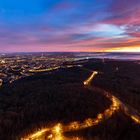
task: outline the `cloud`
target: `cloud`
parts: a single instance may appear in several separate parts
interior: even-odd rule
[[[106,50],[125,47],[131,48],[134,46],[140,46],[139,36],[140,38],[140,17],[139,19],[140,11],[140,1],[138,0],[89,0],[88,1],[82,0],[76,0],[66,1],[62,0],[58,1],[54,0],[50,0],[46,1],[42,0],[36,0],[35,8],[38,8],[33,10],[33,12],[31,8],[21,8],[26,10],[26,16],[23,16],[23,13],[18,13],[14,17],[8,12],[8,16],[4,13],[0,13],[1,17],[0,30],[0,49],[3,50],[7,48],[8,51],[16,50],[16,47],[19,52],[21,48],[22,51],[30,50],[43,51],[47,50],[66,51],[75,51],[100,50]],[[30,3],[30,5],[34,6],[34,3]],[[28,9],[30,14],[28,17]],[[13,6],[18,6],[17,4]]]

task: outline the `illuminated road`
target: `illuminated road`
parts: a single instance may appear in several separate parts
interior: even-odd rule
[[[99,73],[97,71],[93,71],[93,72],[89,78],[82,83],[86,86],[89,86],[91,81],[92,81],[92,79]]]
[[[126,115],[131,118],[134,122],[140,124],[140,115],[137,111],[137,110],[130,106],[122,102],[116,97],[114,96],[110,93],[106,91],[105,90],[95,86],[91,86],[91,84],[90,84],[92,80],[98,73],[97,71],[93,71],[93,72],[89,78],[85,81],[84,80],[84,85],[89,89],[93,91],[97,91],[101,93],[108,98],[113,102],[114,99],[115,101],[119,106],[119,107],[125,114]]]
[[[2,86],[3,82],[2,78],[1,80],[0,78],[0,88]]]
[[[47,72],[59,69],[60,67],[59,65],[58,67],[54,67],[45,69],[34,69],[28,71],[30,72],[36,73],[41,72]]]
[[[53,67],[45,69],[33,69],[29,70],[29,72],[34,73],[47,72],[49,72],[60,69],[62,67],[60,66],[55,66],[57,67]],[[72,65],[66,65],[65,68],[71,68],[75,66]]]
[[[21,138],[21,140],[85,140],[82,138],[78,137],[74,137],[68,138],[63,135],[66,132],[70,132],[72,131],[84,129],[90,127],[97,125],[101,122],[111,117],[113,113],[114,113],[120,109],[136,123],[140,124],[140,118],[138,113],[131,107],[122,103],[119,99],[103,89],[93,86],[91,86],[91,82],[93,79],[98,73],[97,71],[93,71],[92,73],[83,83],[85,87],[86,88],[92,91],[97,91],[104,95],[105,96],[110,100],[112,101],[112,103],[109,108],[104,111],[104,112],[97,114],[96,118],[88,118],[86,119],[82,122],[74,121],[76,122],[70,122],[70,123],[65,125],[60,123],[57,124],[53,126],[48,126],[47,128],[43,128],[40,130],[36,132],[25,137]]]

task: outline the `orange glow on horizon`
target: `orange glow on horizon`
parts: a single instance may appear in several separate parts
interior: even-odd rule
[[[82,50],[78,50],[75,52],[80,52],[78,51],[83,52],[133,52],[131,53],[136,52],[140,52],[140,46],[135,46],[129,47],[130,46],[126,47],[113,47],[115,48],[111,47],[109,48],[110,47],[106,48],[93,48],[95,49],[91,48],[87,48]]]
[[[106,48],[105,52],[140,52],[140,46],[134,46],[132,47],[120,47],[107,49]]]

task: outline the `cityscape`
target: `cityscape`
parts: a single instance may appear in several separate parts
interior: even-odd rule
[[[116,59],[117,57],[110,59],[111,53],[17,53],[13,54],[1,54],[1,76],[0,74],[1,81],[1,85],[0,89],[1,93],[0,97],[1,103],[1,124],[1,135],[2,139],[37,140],[80,140],[95,139],[96,137],[101,138],[107,138],[109,133],[111,138],[117,139],[120,134],[127,129],[127,133],[122,135],[126,138],[128,138],[128,133],[133,138],[137,139],[139,136],[140,125],[139,100],[140,102],[139,94],[140,88],[139,84],[140,64],[139,66],[140,61],[137,57],[138,53],[128,53],[127,56],[131,58],[133,54],[133,59],[128,61],[128,58],[124,59]],[[114,132],[108,133],[112,128],[114,131],[119,128],[120,130],[114,134]],[[112,54],[118,57],[124,53]],[[131,81],[130,86],[127,82],[126,79]],[[132,127],[133,131],[128,129],[126,127]],[[129,86],[124,89],[122,85]],[[135,71],[130,70],[130,67],[135,69]],[[98,104],[101,101],[103,105]],[[95,58],[97,54],[99,58]],[[84,101],[80,99],[84,97]],[[118,122],[119,119],[122,123]],[[133,134],[135,130],[135,136]],[[115,124],[115,126],[111,125]]]
[[[62,0],[1,0],[0,3],[0,140],[140,140],[140,15],[140,0]]]
[[[35,73],[51,71],[60,68],[58,67],[63,67],[63,64],[66,62],[70,62],[74,60],[74,56],[70,55],[62,54],[63,55],[59,54],[56,55],[43,53],[31,54],[31,53],[29,54],[4,54],[0,55],[0,81],[2,86],[2,83],[7,83],[7,82],[11,83],[21,78],[22,78],[33,75]]]

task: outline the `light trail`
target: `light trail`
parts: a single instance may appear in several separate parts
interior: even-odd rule
[[[33,139],[37,138],[42,135],[46,132],[50,130],[47,128],[44,129],[40,130],[35,133],[34,133],[30,135],[31,139]],[[28,138],[25,138],[25,140],[27,139],[28,140]]]
[[[0,79],[0,87],[3,85],[3,81],[4,80]]]
[[[70,139],[66,137],[63,135],[65,132],[69,132],[83,129],[91,127],[97,125],[104,120],[110,118],[114,113],[120,109],[135,122],[135,123],[140,124],[140,117],[135,113],[136,111],[132,108],[130,108],[119,100],[119,99],[103,89],[96,87],[92,87],[91,84],[90,84],[93,79],[98,73],[98,71],[93,71],[89,78],[87,80],[83,81],[84,86],[90,90],[94,91],[98,91],[101,93],[110,100],[112,101],[112,103],[109,108],[104,111],[104,112],[97,114],[96,118],[88,118],[83,121],[84,122],[79,122],[77,121],[71,122],[65,125],[60,123],[56,124],[55,126],[51,127],[44,128],[26,137],[20,139],[23,140],[82,140],[78,137],[70,138]],[[46,137],[46,133],[48,133],[47,135]]]
[[[118,110],[120,105],[118,101],[116,103],[116,99],[112,96],[112,102],[111,106],[102,113],[97,114],[97,117],[95,118],[90,118],[86,119],[82,122],[77,122],[79,121],[72,122],[66,125],[64,125],[60,123],[53,127],[49,127],[36,132],[31,135],[27,136],[29,137],[23,138],[21,139],[24,140],[37,140],[39,139],[37,138],[43,137],[40,139],[38,140],[44,140],[46,139],[43,139],[44,135],[46,135],[44,134],[48,132],[50,133],[47,137],[48,139],[47,140],[64,140],[68,139],[64,137],[63,133],[65,132],[69,132],[83,129],[91,127],[97,125],[105,119],[106,119],[112,116],[113,113]]]
[[[89,78],[83,82],[85,86],[91,85],[90,84],[90,83],[92,80],[98,73],[97,71],[93,71],[93,72]]]
[[[41,72],[47,72],[59,69],[60,67],[59,65],[58,67],[54,67],[45,69],[32,69],[28,71],[30,72],[36,73]]]
[[[36,132],[30,135],[25,138],[22,138],[22,140],[37,140],[39,137],[40,139],[41,140],[46,140],[44,139],[43,139],[45,133],[50,132],[50,133],[47,138],[49,140],[49,139],[52,140],[64,140],[68,139],[64,137],[63,134],[65,132],[67,132],[79,130],[94,126],[98,124],[105,119],[106,119],[112,116],[113,113],[118,110],[120,105],[118,101],[113,95],[111,98],[112,102],[111,106],[102,113],[97,114],[96,118],[88,118],[86,119],[82,122],[75,121],[73,122],[68,123],[70,124],[64,125],[60,123],[53,127],[49,127]],[[92,80],[98,73],[97,71],[93,71],[93,72],[89,78],[83,82],[84,85],[88,87],[90,84],[90,83]],[[75,139],[79,139],[78,137]],[[41,136],[42,138],[40,138]]]
[[[132,115],[131,118],[133,120],[137,123],[140,124],[140,118],[137,116]]]

